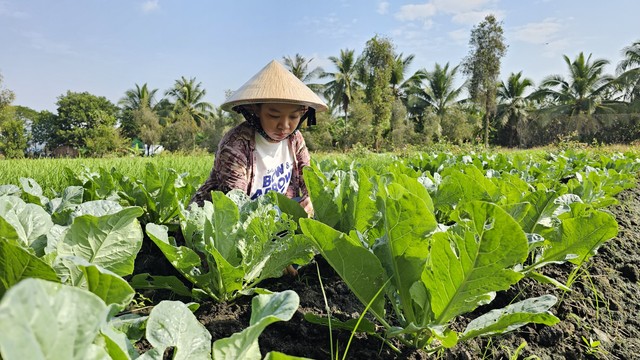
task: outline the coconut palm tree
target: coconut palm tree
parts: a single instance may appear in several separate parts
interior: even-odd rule
[[[284,65],[299,79],[304,82],[308,84],[312,80],[322,74],[323,70],[321,67],[317,67],[310,71],[309,72],[308,68],[313,58],[307,59],[299,54],[295,53],[297,54],[292,58],[288,56],[284,57],[283,58]]]
[[[455,86],[455,80],[459,65],[450,69],[448,62],[444,67],[436,63],[433,71],[421,70],[419,71],[425,74],[423,81],[415,85],[408,90],[408,94],[406,105],[411,118],[413,118],[417,125],[417,131],[422,131],[424,127],[424,118],[428,109],[432,109],[439,118],[441,122],[446,115],[449,108],[465,100],[458,100],[465,86],[465,83],[458,87]]]
[[[180,79],[175,81],[174,87],[166,92],[165,95],[171,96],[174,101],[174,115],[178,115],[182,113],[188,113],[199,127],[209,116],[214,107],[211,103],[203,101],[206,91],[202,86],[201,82],[196,83],[195,78],[186,79],[183,75]]]
[[[140,138],[141,132],[140,125],[136,119],[135,113],[147,109],[156,114],[157,103],[154,97],[159,89],[149,89],[147,82],[141,86],[135,83],[135,88],[129,89],[125,92],[125,95],[117,102],[121,109],[119,118],[120,124],[120,130],[123,135],[131,139]]]
[[[345,49],[340,51],[340,57],[331,56],[329,59],[337,68],[337,72],[334,73],[324,72],[320,74],[320,78],[327,78],[332,80],[324,84],[323,96],[328,99],[331,106],[340,108],[344,114],[346,123],[348,117],[349,107],[354,98],[358,84],[356,77],[357,60],[354,54],[354,50]]]
[[[635,42],[631,45],[624,48],[622,51],[624,58],[618,65],[616,71],[618,75],[618,81],[622,86],[624,90],[624,99],[627,101],[632,102],[640,99],[640,40]]]
[[[547,110],[557,113],[569,115],[591,114],[595,112],[610,111],[608,106],[611,102],[608,96],[611,92],[613,76],[604,74],[604,68],[609,62],[604,59],[591,60],[591,54],[587,57],[581,52],[573,62],[566,55],[562,55],[569,70],[568,80],[559,75],[553,75],[543,79],[539,89],[531,96],[539,100],[546,98],[551,100],[554,105],[550,106]]]
[[[507,144],[510,146],[515,146],[518,139],[517,124],[527,118],[530,107],[530,100],[524,95],[528,88],[532,87],[534,84],[532,80],[528,78],[522,78],[522,71],[516,73],[511,73],[506,83],[503,80],[499,85],[497,91],[497,96],[499,103],[497,109],[497,119],[501,124],[505,126],[507,134]]]
[[[444,116],[448,108],[460,101],[458,99],[465,86],[464,84],[456,88],[455,85],[455,79],[459,65],[449,69],[449,63],[446,63],[444,67],[436,63],[433,71],[430,72],[423,70],[426,75],[424,87],[418,91],[414,91],[415,96],[411,102],[415,104],[414,107],[422,108],[422,111],[428,107],[433,108],[434,112],[440,116]]]
[[[419,86],[422,81],[426,78],[427,74],[424,70],[419,70],[405,80],[405,77],[408,70],[415,57],[413,54],[409,55],[404,59],[402,53],[395,57],[394,64],[392,70],[390,83],[392,88],[393,95],[395,99],[401,99],[406,106],[408,97],[412,90]]]
[[[142,87],[135,83],[135,89],[128,89],[123,97],[117,103],[125,110],[136,110],[141,109],[144,105],[148,108],[153,110],[157,103],[154,97],[158,89],[149,89],[146,82]]]

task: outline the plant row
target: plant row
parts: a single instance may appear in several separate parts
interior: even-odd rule
[[[290,291],[275,293],[259,287],[263,279],[279,277],[287,264],[305,265],[318,253],[324,256],[383,329],[382,338],[395,338],[407,345],[433,352],[475,337],[511,331],[527,323],[554,324],[559,320],[549,311],[557,299],[550,295],[531,298],[480,314],[460,332],[451,326],[460,315],[468,314],[527,277],[569,290],[571,285],[545,275],[545,265],[569,262],[581,267],[604,242],[617,235],[617,222],[606,210],[617,193],[634,185],[640,161],[630,154],[593,155],[580,153],[560,153],[546,157],[475,154],[461,156],[439,153],[396,158],[382,169],[336,161],[323,161],[305,169],[305,180],[317,214],[310,220],[296,202],[273,192],[252,201],[240,192],[212,193],[212,200],[201,207],[187,206],[197,183],[192,177],[148,164],[143,177],[133,180],[113,169],[66,174],[76,183],[50,199],[33,179],[22,178],[19,185],[0,185],[0,321],[2,333],[14,335],[0,339],[0,355],[5,359],[47,358],[61,354],[66,358],[161,358],[168,347],[176,349],[173,358],[261,358],[256,338],[270,322],[290,319],[298,307],[298,296]],[[190,312],[198,305],[166,300],[156,305],[148,316],[136,315],[130,310],[136,289],[164,288],[195,300],[230,301],[240,296],[255,296],[250,327],[232,337],[214,341]],[[153,241],[183,278],[133,273],[134,263],[143,241]],[[139,355],[132,345],[145,338],[153,349]],[[368,320],[361,318],[356,330],[378,335]],[[323,323],[328,321],[308,316],[308,320]],[[283,354],[271,354],[278,358],[288,358]]]

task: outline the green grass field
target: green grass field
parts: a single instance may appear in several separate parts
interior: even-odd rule
[[[168,154],[153,157],[88,158],[66,159],[18,159],[0,160],[0,185],[7,184],[19,185],[20,177],[31,178],[37,181],[48,196],[53,195],[60,192],[71,184],[65,175],[65,167],[77,174],[86,167],[93,172],[101,168],[108,169],[115,168],[120,172],[132,178],[141,178],[147,163],[152,162],[160,169],[172,168],[179,173],[186,173],[199,177],[203,182],[211,170],[213,164],[214,156],[209,154],[183,155]],[[407,157],[415,155],[417,151],[410,150],[379,154],[367,151],[359,151],[328,153],[311,153],[312,160],[317,162],[332,161],[347,163],[355,162],[360,165],[381,169],[399,157]],[[602,153],[623,152],[639,153],[638,148],[628,146],[604,147],[591,148],[584,150],[592,154]],[[489,152],[497,151],[512,154],[526,154],[544,157],[548,152],[561,150],[559,149],[546,148],[529,150],[495,149]],[[444,149],[434,148],[436,152],[443,151],[458,154],[474,152],[483,152],[482,148],[475,148],[448,146]]]

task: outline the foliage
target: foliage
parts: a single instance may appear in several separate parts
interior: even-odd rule
[[[133,285],[174,290],[179,294],[231,299],[244,294],[262,294],[254,299],[250,327],[231,337],[214,343],[212,353],[232,357],[260,357],[256,337],[271,322],[290,319],[298,305],[295,293],[270,294],[257,286],[262,279],[280,276],[286,264],[305,264],[314,253],[310,240],[385,328],[385,337],[395,337],[409,345],[434,351],[477,337],[512,331],[528,322],[551,325],[558,320],[548,312],[557,299],[548,294],[500,307],[492,302],[495,292],[507,289],[525,276],[566,289],[571,285],[541,274],[540,269],[554,262],[583,266],[618,229],[614,217],[602,209],[616,202],[614,195],[634,185],[640,166],[637,153],[608,152],[599,148],[588,152],[569,149],[561,152],[489,153],[480,151],[385,154],[360,153],[362,160],[330,156],[305,169],[305,177],[316,211],[316,219],[309,219],[297,202],[272,192],[253,201],[239,192],[212,193],[212,202],[184,209],[194,186],[186,175],[149,165],[141,178],[129,178],[113,170],[88,171],[73,178],[82,182],[48,197],[36,180],[24,178],[0,187],[0,330],[0,357],[30,358],[35,352],[45,358],[62,354],[67,358],[111,357],[130,360],[139,356],[131,344],[143,338],[153,347],[141,359],[159,359],[167,348],[174,347],[174,358],[211,358],[211,335],[192,316],[193,306],[171,301],[158,303],[148,316],[116,315],[133,303]],[[166,226],[148,223],[145,230],[173,265],[196,286],[191,294],[178,279],[144,274],[127,281],[144,237],[140,223],[150,218],[173,218],[177,208],[184,243],[175,243]],[[458,316],[474,311],[480,314],[463,329],[452,326]],[[358,327],[357,322],[335,322],[339,328]],[[376,327],[368,326],[357,329],[372,333]],[[385,297],[375,296],[381,288]]]
[[[308,69],[309,65],[313,60],[313,58],[308,59],[301,55],[297,53],[292,59],[290,56],[284,56],[283,59],[284,65],[289,69],[292,74],[305,83],[309,83],[310,81],[324,72],[322,68],[317,67],[310,71]],[[314,90],[321,90],[316,86],[311,85],[307,85]]]
[[[144,109],[150,110],[153,113],[157,103],[154,97],[158,90],[159,89],[149,89],[146,83],[142,85],[142,87],[135,83],[135,89],[128,89],[123,97],[118,102],[122,110],[119,121],[122,134],[129,139],[142,138],[140,116],[148,117],[151,115],[147,114],[135,114]],[[154,142],[144,142],[148,144],[154,144]]]
[[[197,137],[199,129],[196,122],[193,120],[191,115],[187,112],[181,112],[174,115],[177,117],[174,122],[165,127],[162,133],[161,142],[166,149],[170,151],[187,150],[195,150]]]
[[[11,104],[15,98],[15,96],[14,92],[8,89],[2,89],[2,85],[3,79],[2,75],[0,73],[0,111]]]
[[[349,115],[349,107],[355,96],[355,92],[359,85],[356,79],[356,73],[358,60],[354,54],[354,50],[345,49],[341,49],[339,57],[332,56],[328,59],[334,64],[337,69],[335,73],[324,72],[320,74],[320,78],[327,78],[332,79],[325,84],[323,93],[326,98],[329,99],[329,103],[332,108],[340,108],[344,113],[345,125],[348,121]]]
[[[620,61],[616,69],[618,76],[616,80],[617,85],[621,86],[624,98],[630,103],[640,100],[640,41],[635,41],[633,44],[622,49],[622,53],[624,54],[624,59]]]
[[[606,105],[611,102],[607,100],[608,92],[612,85],[612,77],[604,74],[605,67],[609,62],[603,59],[596,59],[591,62],[591,54],[586,58],[581,51],[573,62],[565,54],[563,57],[569,71],[569,78],[565,79],[559,75],[551,75],[543,80],[539,88],[532,96],[536,98],[548,97],[552,103],[548,110],[552,112],[569,115],[588,115],[599,112],[612,110]]]
[[[530,102],[524,94],[527,88],[533,86],[533,82],[528,78],[522,78],[522,72],[511,73],[506,83],[502,81],[498,87],[497,94],[499,102],[496,119],[498,123],[502,125],[502,131],[504,140],[498,138],[498,142],[506,145],[510,147],[518,146],[523,143],[519,138],[518,129],[523,127],[522,123],[528,120],[529,111],[533,109]]]
[[[306,237],[295,233],[297,223],[291,216],[278,210],[287,202],[294,201],[270,191],[252,202],[243,192],[233,191],[226,195],[217,191],[212,193],[212,202],[205,201],[203,208],[193,205],[182,212],[181,229],[186,244],[179,244],[172,238],[168,237],[167,228],[153,223],[147,225],[146,232],[177,270],[198,288],[193,290],[196,297],[200,293],[219,301],[228,301],[246,293],[264,279],[281,276],[284,268],[293,263],[306,264],[311,260],[313,253]],[[302,216],[300,206],[296,204],[298,216]]]
[[[393,96],[392,90],[389,86],[395,61],[394,46],[390,39],[376,36],[368,41],[363,52],[362,69],[362,80],[365,85],[365,96],[366,102],[371,108],[373,117],[372,122],[374,133],[374,145],[376,149],[380,149],[384,137],[390,129],[391,112],[391,108]]]
[[[83,152],[87,155],[100,156],[120,148],[124,142],[115,127],[118,108],[105,98],[93,95],[86,92],[76,93],[68,91],[66,95],[60,96],[57,103],[57,115],[46,112],[39,117],[37,122],[34,126],[35,138],[38,142],[46,143],[47,149],[52,150],[60,146],[69,146]]]
[[[240,332],[236,333],[229,337],[217,340],[213,344],[213,359],[217,360],[228,359],[253,359],[258,360],[262,359],[258,342],[258,337],[268,325],[281,321],[287,321],[291,319],[299,307],[299,297],[294,291],[286,290],[280,293],[266,294],[257,295],[252,299],[251,308],[251,316],[249,326]],[[273,353],[269,353],[266,358],[270,358],[270,356],[277,356]],[[287,359],[281,353],[279,358]]]
[[[175,81],[173,88],[164,93],[173,100],[173,117],[178,119],[178,121],[186,121],[191,120],[200,127],[209,117],[210,113],[213,109],[213,105],[208,102],[203,101],[206,91],[202,86],[201,82],[196,83],[196,78],[187,79],[184,76]]]
[[[145,144],[150,145],[159,144],[163,129],[159,122],[159,118],[155,112],[151,110],[151,108],[145,106],[139,109],[132,110],[131,115],[133,123],[135,124],[138,130],[137,137]]]
[[[0,302],[0,330],[7,335],[0,338],[0,355],[7,359],[63,358],[68,359],[105,358],[152,360],[162,359],[166,349],[173,348],[173,359],[261,359],[258,337],[269,324],[290,319],[298,308],[300,298],[292,291],[255,296],[252,302],[252,313],[250,327],[227,338],[216,340],[212,345],[210,332],[195,318],[190,305],[177,301],[162,301],[152,308],[148,316],[114,315],[108,305],[97,296],[83,289],[38,279],[28,279],[13,287]],[[131,344],[139,341],[143,336],[152,347],[141,355]],[[266,356],[278,355],[282,359],[294,358],[281,354],[270,353]]]
[[[493,15],[487,15],[484,20],[472,29],[471,36],[469,43],[471,48],[469,55],[465,58],[463,69],[464,73],[470,76],[469,83],[469,91],[471,99],[484,111],[484,142],[486,148],[489,144],[489,126],[495,115],[496,109],[496,92],[497,82],[500,71],[501,58],[505,55],[507,47],[505,43],[502,26]]]
[[[17,117],[15,109],[11,106],[8,106],[3,109],[0,109],[0,154],[7,158],[24,158],[26,149],[27,149],[28,137],[24,122]]]
[[[315,208],[316,220],[300,219],[302,232],[313,239],[321,253],[341,276],[363,304],[371,304],[371,311],[386,328],[387,336],[395,336],[415,346],[433,351],[474,337],[510,331],[528,322],[551,324],[559,321],[547,311],[557,300],[551,296],[532,298],[483,314],[458,333],[450,326],[456,317],[491,301],[497,291],[505,290],[526,276],[567,289],[567,285],[537,273],[539,268],[550,263],[567,262],[582,266],[603,243],[617,235],[617,225],[612,215],[596,209],[611,205],[613,195],[632,185],[640,163],[632,161],[612,166],[617,157],[589,159],[582,154],[569,152],[560,157],[554,156],[545,162],[496,156],[448,156],[444,154],[426,155],[409,169],[396,161],[383,172],[337,164],[305,171],[305,178]],[[374,292],[389,280],[386,299],[374,299]],[[576,176],[566,186],[558,181],[574,171]],[[605,171],[593,169],[590,165],[609,168]],[[392,327],[392,319],[400,323]],[[390,308],[394,315],[384,312]],[[486,168],[486,175],[479,169]]]

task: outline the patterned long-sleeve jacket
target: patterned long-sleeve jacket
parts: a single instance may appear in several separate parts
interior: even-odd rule
[[[223,138],[219,144],[215,158],[214,165],[208,178],[196,192],[190,201],[202,206],[205,200],[211,201],[211,191],[217,190],[225,193],[233,189],[242,189],[248,196],[251,191],[252,180],[255,172],[255,130],[245,121],[228,132]],[[302,176],[302,169],[310,164],[310,156],[301,132],[297,131],[288,138],[290,152],[295,160],[293,166],[291,179],[285,195],[290,198],[301,197],[301,201],[306,199],[308,195]]]

